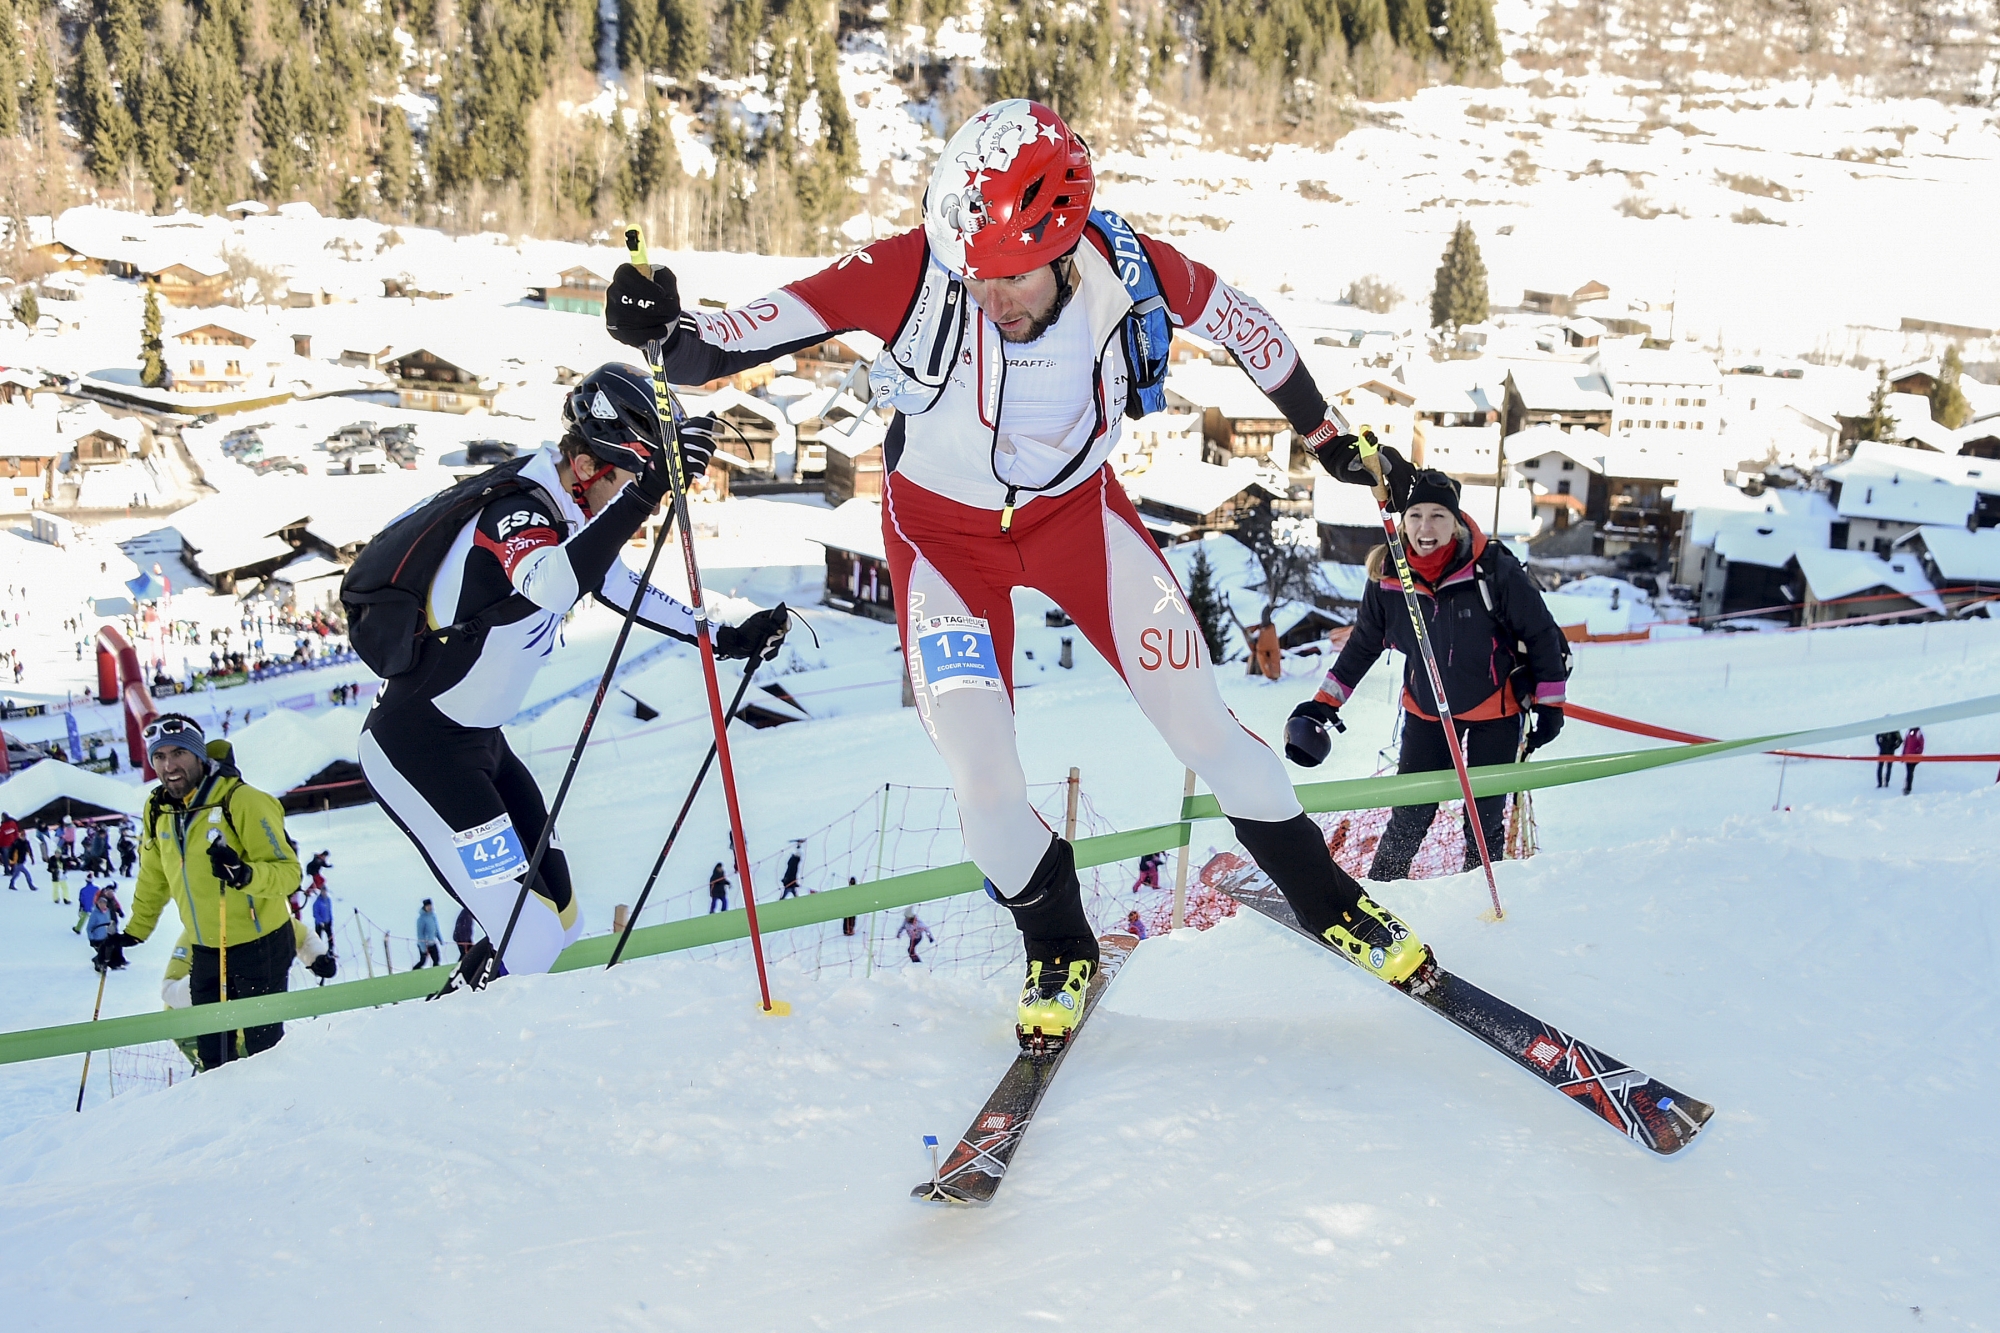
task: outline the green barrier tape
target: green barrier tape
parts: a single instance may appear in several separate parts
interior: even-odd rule
[[[403,1002],[429,993],[443,981],[439,971],[425,970],[197,1007],[0,1034],[0,1065],[126,1046]],[[2000,695],[1828,728],[1696,745],[1676,745],[1470,770],[1475,794],[1483,796],[1592,781],[1679,763],[1819,743],[2000,712]],[[760,925],[767,934],[978,891],[984,876],[968,862],[760,905]],[[1457,776],[1447,771],[1305,784],[1296,789],[1307,812],[1325,813],[1457,799]],[[1201,794],[1184,802],[1183,821],[1077,840],[1076,863],[1080,869],[1109,864],[1185,845],[1191,838],[1191,820],[1223,817],[1213,795]],[[633,930],[625,958],[649,956],[748,938],[747,917],[738,909]],[[605,965],[616,938],[609,934],[579,941],[564,951],[552,968],[556,973]]]

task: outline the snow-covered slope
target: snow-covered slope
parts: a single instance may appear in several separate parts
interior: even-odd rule
[[[1985,1253],[2000,1162],[1981,1124],[2000,1087],[1994,1068],[1996,916],[1984,861],[2000,830],[2000,797],[1985,766],[1929,766],[1912,797],[1875,790],[1866,764],[1785,765],[1765,757],[1687,766],[1538,796],[1543,854],[1500,869],[1508,921],[1482,924],[1477,875],[1384,889],[1454,968],[1719,1107],[1702,1141],[1674,1160],[1652,1160],[1424,1012],[1255,918],[1146,943],[1106,1000],[992,1210],[927,1212],[904,1196],[929,1169],[920,1134],[956,1135],[1011,1049],[1009,985],[901,967],[858,981],[780,965],[773,980],[792,1017],[759,1017],[747,959],[680,957],[510,983],[485,995],[297,1023],[273,1053],[156,1095],[120,1097],[68,1115],[78,1060],[0,1069],[16,1131],[0,1141],[12,1322],[26,1328],[204,1328],[269,1319],[274,1293],[310,1291],[318,1318],[397,1327],[1017,1328],[1043,1322],[1121,1328],[1356,1326],[1397,1329],[1645,1323],[1652,1326],[1991,1327],[2000,1289]],[[1964,624],[1583,648],[1575,692],[1584,702],[1672,725],[1729,735],[1988,693],[2000,632]],[[758,844],[879,779],[933,781],[919,727],[889,708],[745,736],[739,761]],[[1094,801],[1125,825],[1169,811],[1179,779],[1111,682],[1085,665],[1020,696],[1031,779],[1081,756]],[[653,847],[627,830],[654,817],[700,738],[694,727],[587,763],[571,831],[589,911],[625,894]],[[22,1026],[87,1011],[90,973],[58,913],[25,894],[4,895],[10,1001]],[[383,913],[427,891],[377,812],[338,813],[344,890]],[[1390,687],[1379,672],[1350,708],[1353,729],[1325,774],[1367,773]],[[1307,685],[1230,679],[1231,704],[1267,735]],[[2000,750],[2000,722],[1938,727],[1931,752]],[[1625,739],[1572,723],[1562,753],[1615,749]],[[120,981],[136,1003],[160,959],[141,949]],[[720,845],[719,812],[708,811],[694,845]]]

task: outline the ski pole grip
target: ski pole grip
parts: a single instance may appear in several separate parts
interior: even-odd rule
[[[1361,462],[1374,480],[1373,493],[1379,503],[1386,504],[1390,497],[1379,454],[1379,444],[1372,432],[1365,428],[1359,434],[1358,449]]]
[[[635,266],[644,270],[651,276],[651,268],[644,236],[641,228],[634,226],[625,229],[624,238],[629,260]]]

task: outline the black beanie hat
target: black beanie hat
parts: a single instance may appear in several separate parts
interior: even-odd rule
[[[1417,503],[1430,503],[1439,505],[1451,512],[1455,519],[1463,519],[1460,507],[1461,484],[1441,471],[1426,468],[1418,471],[1414,475],[1403,508],[1404,513]]]

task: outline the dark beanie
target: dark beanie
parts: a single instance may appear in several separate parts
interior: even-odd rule
[[[1404,511],[1418,503],[1432,503],[1446,508],[1456,518],[1462,518],[1460,507],[1461,484],[1441,471],[1426,468],[1415,473],[1403,506]]]

